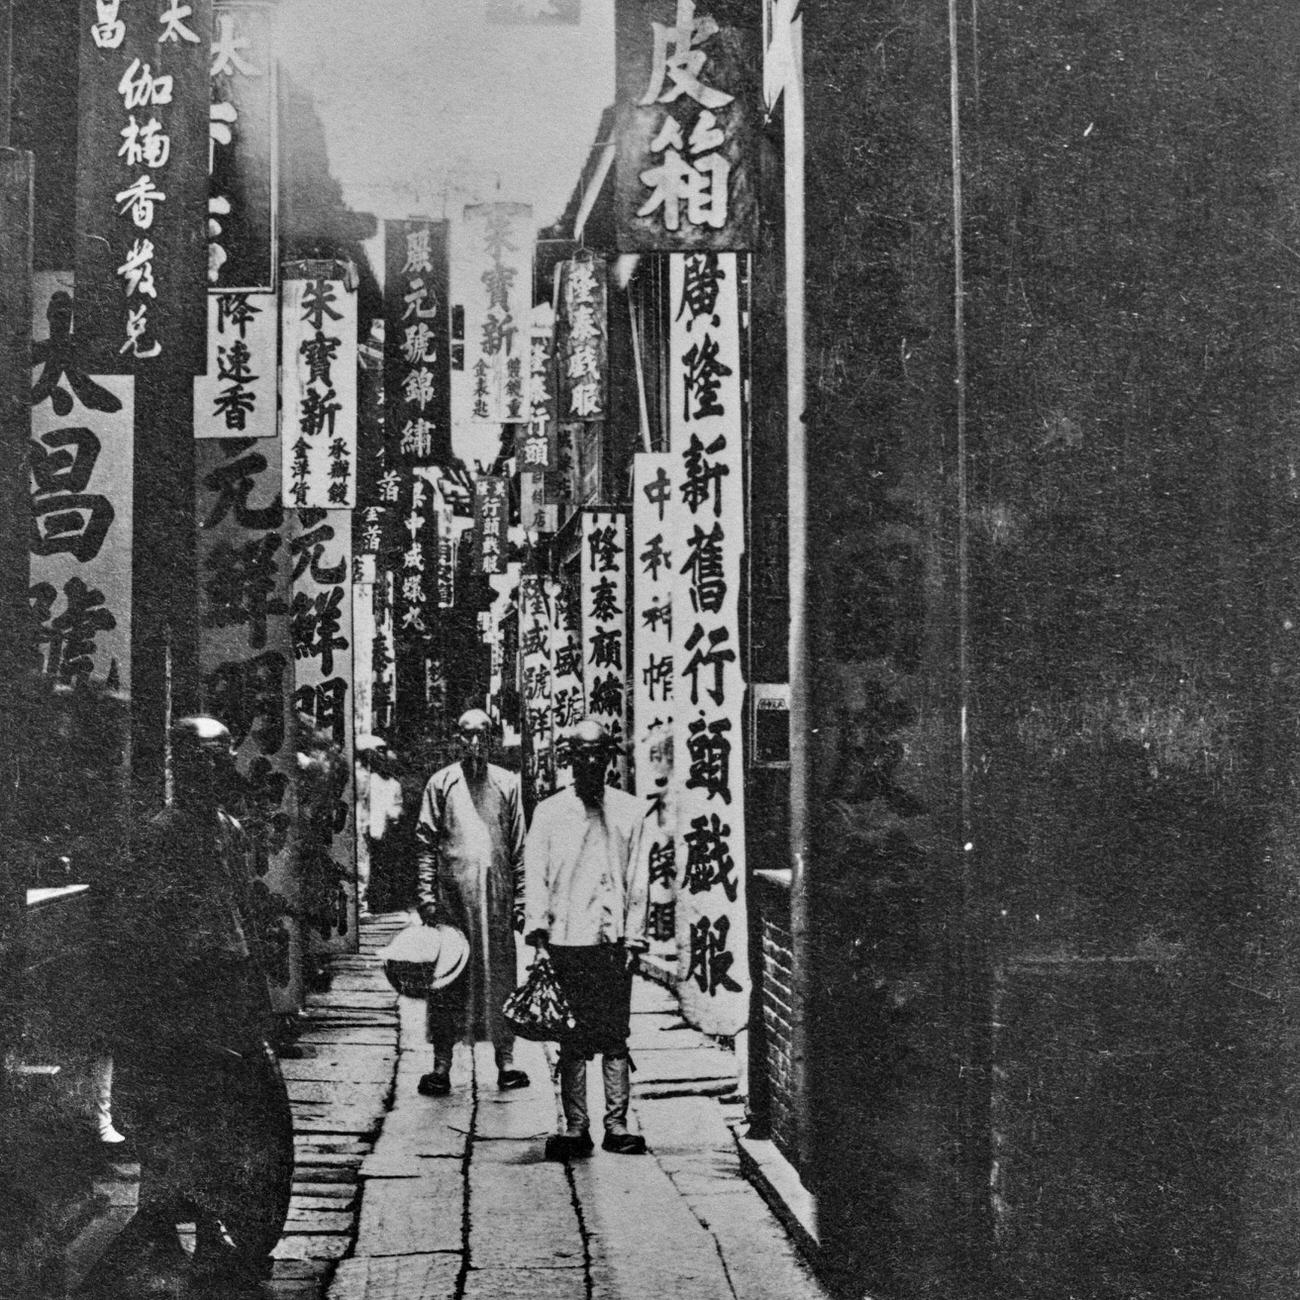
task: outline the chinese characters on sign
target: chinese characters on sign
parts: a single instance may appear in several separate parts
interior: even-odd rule
[[[210,63],[211,94],[208,153],[211,177],[208,205],[208,284],[213,289],[272,290],[275,286],[276,254],[276,165],[277,105],[270,5],[243,0],[215,0]]]
[[[616,212],[618,247],[626,251],[749,250],[756,240],[757,121],[760,59],[756,26],[721,25],[709,12],[708,0],[626,0],[617,7],[617,159]]]
[[[203,442],[196,447],[197,563],[199,584],[199,655],[203,708],[229,726],[240,771],[247,779],[248,801],[239,813],[254,843],[256,880],[249,899],[257,919],[277,1010],[292,1010],[301,1002],[299,894],[295,847],[292,841],[296,760],[292,708],[294,673],[290,625],[292,563],[280,493],[280,441],[273,439]]]
[[[409,465],[446,463],[450,456],[450,372],[448,284],[448,225],[447,221],[385,220],[384,359],[385,420],[390,444],[401,462]]]
[[[208,373],[194,377],[195,436],[199,438],[269,438],[277,435],[277,312],[273,293],[218,292],[207,295]]]
[[[674,459],[669,453],[639,454],[634,458],[632,522],[633,657],[631,667],[635,735],[634,758],[635,789],[649,804],[643,849],[649,856],[649,934],[652,944],[670,946],[675,952],[676,932],[675,822],[671,785],[672,774],[674,682],[672,636],[673,557],[667,540],[673,526],[670,516]]]
[[[134,380],[126,377],[91,377],[81,369],[79,348],[72,330],[72,276],[45,273],[35,276],[33,299],[33,350],[30,479],[32,519],[29,598],[40,668],[64,685],[94,680],[125,691],[130,689],[131,560],[132,550]]]
[[[79,24],[78,152],[76,193],[78,328],[85,341],[85,364],[92,372],[126,374],[165,364],[193,374],[201,371],[205,358],[201,303],[206,290],[206,243],[208,187],[209,64],[213,0],[78,0]]]
[[[476,569],[484,573],[501,573],[506,572],[509,499],[506,478],[490,476],[476,480],[474,494],[474,513]]]
[[[581,624],[578,595],[569,584],[548,580],[547,587],[551,616],[551,641],[550,684],[557,787],[572,784],[568,731],[586,716],[585,702]]]
[[[283,351],[281,413],[284,447],[283,485],[286,506],[294,508],[350,508],[355,505],[357,401],[357,305],[355,292],[349,292],[341,279],[285,277],[281,295],[281,322]]]
[[[628,572],[626,516],[617,512],[592,510],[583,512],[581,554],[581,617],[584,682],[588,714],[602,720],[615,747],[607,782],[627,789],[627,763],[626,759],[628,642],[627,638]]]
[[[587,255],[562,264],[561,273],[560,311],[556,331],[556,356],[560,414],[564,420],[600,420],[605,416],[608,350],[607,339],[607,265]]]
[[[311,723],[332,756],[327,796],[328,835],[321,834],[317,853],[306,853],[303,864],[304,916],[331,950],[346,950],[355,934],[357,901],[355,884],[353,683],[351,537],[351,514],[345,510],[302,509],[294,512],[290,544],[292,595],[290,622],[295,671],[294,705],[298,715]]]
[[[523,743],[523,780],[525,797],[535,803],[555,791],[551,675],[551,634],[552,620],[542,578],[536,575],[524,575],[520,577],[518,614],[520,694]]]
[[[680,992],[691,1019],[706,1032],[729,1034],[743,1026],[747,1018],[743,758],[744,685],[739,640],[740,566],[744,543],[740,327],[736,256],[702,251],[670,258],[669,409],[671,452],[668,547],[672,580],[672,647],[674,676],[673,783],[677,814],[678,927],[685,973]]]
[[[466,207],[463,226],[457,235],[465,303],[465,365],[469,387],[469,419],[500,423],[522,421],[528,419],[533,231],[531,206],[522,204],[494,203]]]

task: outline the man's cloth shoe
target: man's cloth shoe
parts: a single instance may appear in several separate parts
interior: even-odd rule
[[[625,1155],[637,1155],[646,1153],[647,1147],[643,1136],[625,1131],[621,1132],[607,1131],[602,1142],[602,1149],[607,1152]]]
[[[435,1071],[422,1075],[416,1089],[421,1096],[444,1096],[449,1094],[451,1090],[449,1075],[444,1073]]]
[[[526,1072],[516,1069],[504,1069],[498,1072],[497,1085],[499,1090],[504,1091],[526,1088],[530,1086],[530,1079]]]
[[[559,1134],[548,1137],[545,1145],[544,1158],[549,1161],[562,1162],[567,1159],[590,1156],[594,1149],[594,1143],[588,1132],[584,1130],[577,1135]]]

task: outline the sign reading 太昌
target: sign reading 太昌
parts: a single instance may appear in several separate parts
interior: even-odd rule
[[[277,105],[275,63],[271,41],[272,17],[270,5],[246,0],[214,0],[210,67],[211,89],[209,157],[211,176],[208,210],[208,287],[217,290],[273,291],[276,281],[276,177]]]
[[[87,371],[100,374],[135,374],[164,369],[197,375],[205,364],[203,301],[207,290],[210,64],[213,23],[211,0],[78,0],[78,145],[76,199],[78,323]]]
[[[66,273],[41,273],[34,278],[30,484],[32,517],[29,600],[40,666],[45,673],[63,684],[84,683],[92,679],[129,692],[131,647],[134,382],[130,377],[92,377],[82,369],[82,351],[73,328],[73,277]]]
[[[744,11],[732,0],[621,0],[617,8],[617,168],[615,201],[618,247],[625,251],[750,250],[757,238],[758,119],[760,58],[755,5]]]
[[[669,412],[672,455],[668,542],[673,580],[672,606],[674,795],[677,825],[678,933],[685,973],[680,990],[685,1015],[706,1033],[733,1034],[747,1021],[743,732],[744,683],[739,640],[740,569],[744,543],[740,325],[737,257],[701,251],[670,259]]]

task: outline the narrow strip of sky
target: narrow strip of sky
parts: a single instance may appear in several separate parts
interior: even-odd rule
[[[325,129],[330,168],[351,207],[380,217],[457,215],[457,205],[496,198],[532,204],[539,226],[553,222],[561,213],[595,137],[601,111],[614,100],[613,0],[584,0],[579,25],[503,25],[486,21],[486,0],[282,0],[276,10],[277,47],[282,65],[311,96]]]

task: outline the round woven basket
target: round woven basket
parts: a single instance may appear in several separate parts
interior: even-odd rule
[[[416,922],[399,933],[390,944],[379,952],[387,979],[399,994],[410,997],[422,998],[451,984],[464,970],[469,958],[468,940],[459,929],[448,925],[426,926]]]

